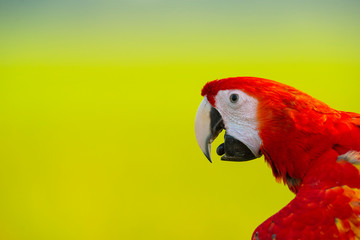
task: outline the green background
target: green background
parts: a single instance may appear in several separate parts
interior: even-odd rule
[[[185,0],[61,1],[50,0],[26,1],[0,1],[0,239],[8,240],[43,239],[220,239],[249,239],[256,226],[287,204],[294,196],[285,186],[276,182],[263,158],[243,163],[222,162],[213,152],[213,165],[208,162],[197,145],[194,133],[194,121],[196,110],[202,99],[199,92],[207,81],[234,76],[254,76],[268,78],[291,85],[306,92],[340,110],[360,112],[359,98],[360,80],[360,2],[356,0],[280,1]],[[219,137],[213,148],[222,142]]]

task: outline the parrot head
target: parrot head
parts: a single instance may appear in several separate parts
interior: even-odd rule
[[[222,156],[221,160],[244,161],[251,160],[261,156],[260,146],[262,142],[259,136],[257,115],[258,101],[257,99],[237,88],[226,89],[225,86],[213,86],[218,82],[207,83],[203,89],[202,94],[204,98],[199,107],[195,121],[195,130],[198,143],[201,149],[211,163],[211,143],[218,135],[222,130],[226,130],[224,143],[217,148],[217,153]]]
[[[321,146],[325,148],[330,140],[326,138],[327,119],[335,116],[337,112],[320,101],[292,87],[271,80],[252,77],[236,77],[212,81],[207,83],[202,90],[203,99],[198,109],[195,120],[195,132],[197,141],[202,151],[211,163],[211,145],[221,131],[225,130],[224,141],[217,149],[217,154],[222,156],[221,160],[234,161],[246,161],[258,158],[263,155],[272,168],[274,176],[278,179],[284,178],[284,182],[290,183],[302,178],[306,172],[311,161],[316,155],[321,153]],[[317,140],[324,142],[320,147],[314,147]]]

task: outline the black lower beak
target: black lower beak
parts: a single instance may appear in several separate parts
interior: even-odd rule
[[[217,153],[220,157],[222,155],[221,160],[228,161],[247,161],[255,159],[256,157],[252,152],[245,144],[231,136],[226,133],[224,137],[225,139],[224,143],[220,145],[217,149]]]

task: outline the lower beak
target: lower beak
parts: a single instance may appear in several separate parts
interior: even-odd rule
[[[222,117],[218,111],[213,107],[211,106],[206,97],[205,97],[201,103],[198,109],[195,120],[195,132],[197,141],[202,151],[209,161],[211,162],[211,144],[225,127]],[[217,155],[223,155],[220,160],[231,161],[246,161],[251,160],[257,158],[248,147],[244,143],[225,133],[225,138],[224,143],[220,145],[217,149]]]

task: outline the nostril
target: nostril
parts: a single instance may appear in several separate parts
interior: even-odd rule
[[[224,143],[223,143],[218,146],[216,151],[219,156],[221,156],[225,154],[225,150]]]

